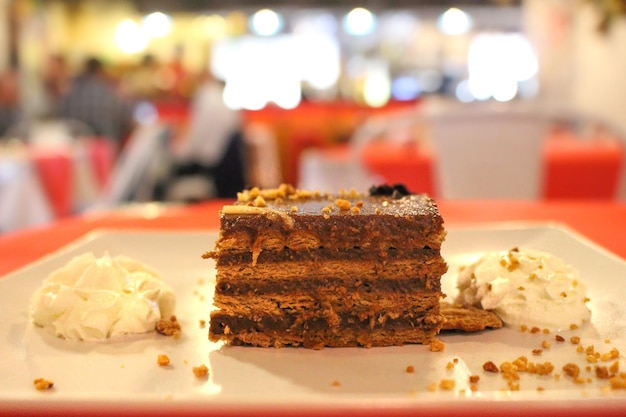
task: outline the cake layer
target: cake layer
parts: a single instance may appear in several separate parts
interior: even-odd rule
[[[351,291],[343,288],[336,287],[327,289],[320,289],[310,293],[305,292],[260,294],[252,293],[245,295],[227,295],[215,294],[214,304],[224,312],[242,314],[262,314],[279,315],[285,313],[301,312],[305,317],[317,311],[325,311],[331,314],[339,314],[345,312],[351,312],[362,318],[372,316],[384,312],[395,314],[410,310],[417,314],[421,314],[439,303],[442,294],[437,291],[430,291],[418,290],[414,294],[406,293]]]
[[[263,216],[242,216],[222,215],[222,231],[218,247],[219,251],[246,251],[281,250],[285,248],[296,250],[324,248],[331,249],[371,248],[372,251],[406,247],[419,248],[427,247],[439,249],[446,235],[438,224],[425,223],[420,228],[412,222],[410,216],[402,217],[379,215],[369,215],[345,213],[326,219],[321,216],[314,221],[310,218],[295,214],[284,215],[293,221],[287,223],[280,217],[273,216],[270,209],[258,209]],[[256,219],[251,225],[247,220],[251,220]],[[343,227],[337,227],[340,221]],[[411,228],[407,234],[406,228]]]
[[[352,193],[335,196],[325,196],[309,193],[303,193],[287,187],[273,191],[271,195],[257,190],[254,194],[250,192],[240,197],[237,203],[223,208],[220,219],[220,235],[214,252],[206,253],[207,257],[219,257],[215,252],[240,251],[252,252],[254,261],[260,252],[288,248],[296,250],[324,248],[329,249],[351,249],[356,247],[373,251],[394,248],[428,248],[439,249],[445,237],[442,219],[433,200],[425,195],[389,196],[375,196]]]
[[[363,260],[359,259],[349,260],[333,259],[325,261],[305,260],[294,260],[286,262],[260,262],[255,265],[244,261],[250,257],[243,256],[242,263],[231,264],[232,257],[227,264],[220,263],[218,267],[218,284],[224,279],[259,280],[293,279],[298,280],[309,277],[322,278],[340,278],[345,279],[374,278],[389,279],[396,278],[401,279],[409,277],[418,279],[430,276],[436,277],[441,275],[447,271],[447,265],[441,257],[419,258],[419,257],[400,260]]]
[[[305,319],[297,315],[282,317],[261,317],[255,320],[245,317],[228,315],[220,312],[213,312],[211,317],[210,340],[215,341],[224,340],[231,345],[248,345],[265,347],[300,346],[311,348],[363,346],[365,347],[402,345],[409,343],[430,343],[438,332],[442,321],[437,309],[424,316],[417,317],[401,316],[394,319],[387,316],[384,320],[360,320],[351,314],[341,317],[343,325],[329,326],[327,319],[319,317]]]
[[[340,261],[349,262],[376,261],[383,265],[394,261],[404,261],[416,263],[430,263],[436,260],[441,260],[439,249],[426,247],[411,247],[398,249],[392,248],[381,249],[353,247],[344,249],[330,249],[326,247],[322,247],[305,250],[293,250],[282,247],[278,250],[267,250],[260,253],[253,263],[253,253],[249,250],[241,251],[228,251],[220,252],[216,264],[218,268],[225,266],[240,264],[247,264],[255,267],[260,264],[269,263],[273,264],[291,262],[317,262]]]
[[[376,297],[385,298],[392,294],[400,300],[404,297],[420,297],[425,293],[439,293],[441,287],[440,280],[436,277],[391,279],[387,278],[376,279],[366,278],[354,278],[346,279],[330,277],[326,278],[310,278],[297,279],[283,279],[239,280],[235,278],[221,278],[215,288],[215,297],[218,302],[222,296],[233,296],[237,297],[244,296],[267,297],[279,294],[286,294],[290,295],[307,294],[313,298],[320,298],[328,296],[337,297],[354,297],[359,293],[358,297],[367,299]]]

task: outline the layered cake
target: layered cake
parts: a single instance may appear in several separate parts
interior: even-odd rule
[[[402,186],[372,187],[367,194],[353,191],[331,195],[295,189],[285,184],[276,189],[260,190],[255,188],[239,193],[236,203],[224,206],[221,212],[220,233],[214,250],[202,255],[216,260],[217,276],[213,310],[210,317],[209,339],[233,345],[246,345],[266,347],[299,346],[311,348],[361,346],[365,347],[431,343],[440,330],[444,320],[440,312],[441,278],[448,268],[439,252],[445,236],[443,220],[434,201],[429,196],[411,194]]]

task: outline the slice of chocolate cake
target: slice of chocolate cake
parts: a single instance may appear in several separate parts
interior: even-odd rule
[[[232,345],[273,346],[302,346],[311,348],[361,346],[384,346],[431,342],[441,329],[443,321],[439,307],[441,292],[440,279],[448,267],[439,252],[445,234],[442,218],[434,201],[426,195],[411,195],[401,186],[373,187],[367,195],[354,191],[328,195],[295,189],[282,184],[278,189],[265,190],[253,189],[240,193],[237,202],[222,208],[220,234],[214,251],[208,252],[203,257],[216,259],[217,275],[214,303],[218,309],[211,312],[209,338],[213,341],[223,340]]]

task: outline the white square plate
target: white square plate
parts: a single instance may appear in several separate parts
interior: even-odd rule
[[[488,412],[516,415],[541,412],[553,415],[626,415],[626,390],[609,390],[609,382],[595,378],[594,364],[588,364],[569,337],[580,336],[582,346],[604,353],[616,348],[620,350],[619,364],[621,372],[626,372],[626,310],[625,297],[626,262],[570,230],[557,225],[502,224],[449,230],[442,254],[451,267],[443,280],[444,291],[453,296],[456,269],[488,250],[507,250],[515,246],[547,250],[578,268],[589,292],[592,323],[577,330],[562,332],[565,342],[557,342],[554,334],[530,334],[507,328],[471,334],[441,334],[446,350],[436,353],[421,345],[368,349],[358,348],[311,350],[294,348],[272,349],[222,346],[207,340],[207,327],[200,326],[200,320],[208,320],[215,277],[213,262],[201,259],[202,253],[213,248],[216,232],[96,231],[68,246],[0,280],[0,305],[2,309],[0,357],[0,415],[18,410],[32,414],[153,414],[172,412],[180,415],[207,413],[224,415],[229,413],[318,414],[325,413],[371,415],[389,414],[466,415]],[[31,294],[48,274],[78,254],[91,250],[96,256],[125,254],[158,269],[177,294],[177,316],[183,327],[183,336],[177,340],[154,334],[139,336],[117,343],[89,343],[61,340],[34,326],[28,320],[28,303]],[[556,370],[548,377],[520,373],[519,391],[510,391],[502,375],[483,372],[483,363],[511,361],[522,355],[534,362],[551,362]],[[585,381],[577,384],[561,370],[569,362],[578,364]],[[34,389],[33,379],[40,377],[54,381],[54,388],[43,393]],[[191,369],[201,364],[210,367],[210,377],[198,380]],[[163,369],[155,363],[159,352],[171,357],[171,365]],[[455,380],[455,389],[445,390],[437,387],[442,380]],[[479,375],[476,392],[469,389],[468,376]],[[542,349],[541,355],[533,355],[533,349]],[[544,341],[550,342],[550,348],[541,347]],[[406,372],[409,365],[414,367],[414,373]]]

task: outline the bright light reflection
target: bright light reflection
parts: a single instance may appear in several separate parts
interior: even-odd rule
[[[376,71],[368,75],[365,80],[363,93],[364,95],[364,100],[367,105],[373,107],[382,107],[388,102],[391,94],[391,86],[389,78],[387,74],[380,71]]]
[[[128,54],[136,53],[142,51],[147,47],[149,38],[141,27],[137,23],[130,19],[125,19],[118,24],[115,31],[115,36],[116,44],[121,51]]]
[[[203,24],[203,29],[207,36],[214,39],[223,36],[227,33],[227,23],[225,18],[219,15],[215,14],[206,17]]]
[[[493,98],[499,101],[508,101],[513,99],[518,93],[519,88],[518,83],[528,81],[534,78],[538,71],[538,61],[529,42],[521,34],[483,34],[478,36],[473,40],[469,50],[468,57],[469,86],[472,94],[478,101]]]
[[[471,17],[463,11],[457,8],[450,8],[439,17],[438,22],[438,26],[441,32],[447,35],[461,35],[467,33],[471,28],[473,24]]]
[[[170,16],[167,15],[161,12],[153,12],[144,17],[143,22],[143,27],[148,35],[155,38],[159,38],[167,36],[171,30],[171,25],[172,25]]]
[[[222,39],[215,43],[212,49],[211,69],[215,76],[226,81],[225,102],[228,107],[235,109],[260,109],[271,103],[287,109],[296,107],[300,103],[302,92],[302,82],[315,89],[326,90],[335,86],[340,75],[341,67],[340,49],[337,41],[333,37],[316,34],[301,34],[293,36],[283,35],[269,38],[249,37]],[[284,60],[287,55],[291,60]]]
[[[283,25],[283,21],[281,16],[272,10],[268,9],[263,9],[256,12],[250,19],[250,27],[252,32],[260,36],[271,36],[281,32]]]
[[[299,75],[303,81],[307,82],[314,88],[322,90],[332,87],[336,83],[339,78],[341,70],[340,64],[341,56],[339,45],[333,37],[310,34],[308,35],[298,35],[293,37],[293,41],[295,45],[293,49],[295,55],[293,59],[297,66]]]
[[[292,32],[295,34],[317,34],[321,35],[334,36],[337,31],[337,22],[335,17],[332,13],[326,12],[318,13],[312,15],[310,14],[304,15],[300,18],[294,19]]]
[[[458,100],[464,103],[470,102],[474,100],[474,96],[471,93],[468,80],[462,80],[457,86],[455,90],[455,95]]]
[[[367,9],[358,7],[352,10],[343,17],[343,24],[344,30],[349,34],[359,36],[367,35],[373,32],[376,27],[376,17]]]
[[[392,84],[392,95],[395,99],[403,101],[411,100],[416,98],[420,95],[421,89],[420,84],[416,77],[410,76],[400,76],[395,79]]]

